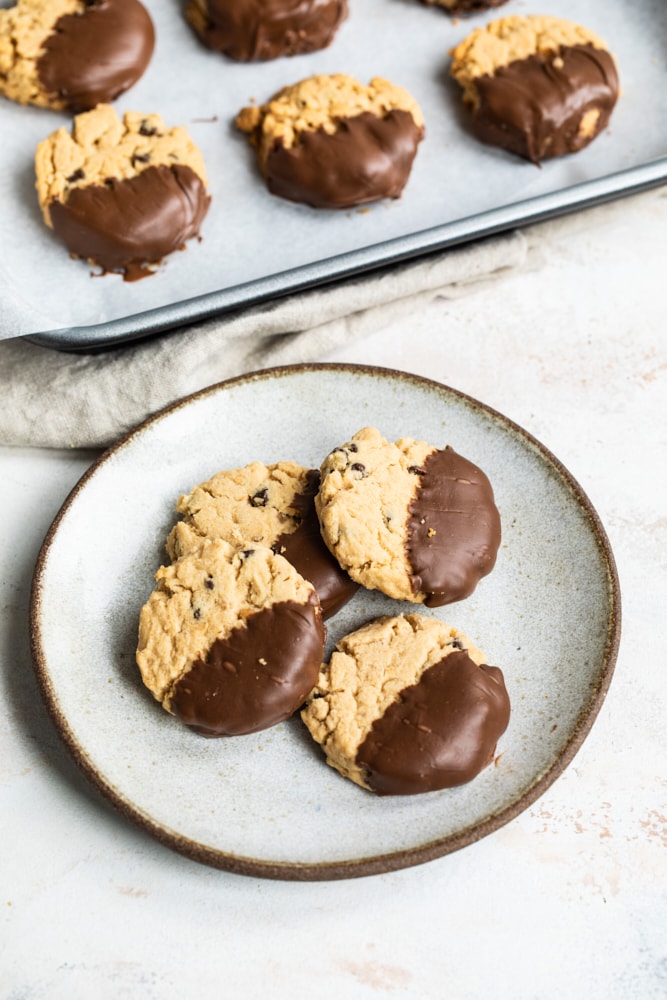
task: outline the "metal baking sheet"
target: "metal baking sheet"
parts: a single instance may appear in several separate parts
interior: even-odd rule
[[[458,20],[416,0],[350,0],[350,14],[331,47],[319,53],[260,64],[238,64],[204,49],[183,20],[181,0],[144,0],[156,24],[157,49],[145,76],[116,103],[118,111],[160,112],[168,125],[185,124],[204,153],[213,203],[202,228],[202,239],[166,259],[154,276],[131,284],[116,275],[99,276],[85,262],[73,261],[42,222],[34,189],[33,153],[39,140],[70,120],[67,115],[2,102],[3,168],[0,174],[0,337],[25,336],[45,346],[73,351],[119,343],[366,271],[667,182],[667,6],[663,0],[609,0],[594,6],[582,0],[552,0],[547,12],[581,22],[603,37],[618,61],[622,93],[608,130],[583,152],[536,166],[477,142],[470,133],[458,86],[448,78],[449,52],[470,30],[500,15],[546,13],[523,0],[511,0],[501,10]],[[252,100],[262,102],[280,87],[316,73],[346,72],[364,81],[380,75],[408,88],[423,106],[427,135],[420,147],[408,185],[401,199],[347,212],[319,211],[277,199],[266,192],[247,140],[232,127],[236,111]]]

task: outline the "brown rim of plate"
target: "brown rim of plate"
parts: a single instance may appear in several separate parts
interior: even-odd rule
[[[34,570],[30,600],[30,645],[38,685],[50,716],[73,759],[96,789],[117,808],[122,815],[169,848],[197,862],[225,871],[262,878],[301,881],[335,880],[386,873],[428,862],[474,843],[508,823],[536,801],[566,769],[584,742],[600,710],[610,685],[618,653],[621,628],[621,597],[619,580],[611,545],[598,514],[580,485],[558,459],[532,435],[501,413],[460,391],[428,378],[389,368],[374,366],[331,363],[306,363],[269,368],[231,378],[197,391],[161,409],[123,436],[99,457],[71,490],[45,537]],[[66,718],[60,710],[41,645],[40,624],[42,578],[52,541],[66,512],[99,467],[153,423],[198,399],[243,382],[256,382],[300,373],[326,371],[386,377],[446,391],[498,421],[538,451],[559,474],[585,513],[606,568],[610,606],[606,646],[597,685],[578,719],[566,744],[547,771],[533,784],[508,805],[470,827],[420,846],[367,858],[320,863],[274,862],[240,856],[205,846],[160,825],[136,806],[122,797],[93,766],[74,737]]]

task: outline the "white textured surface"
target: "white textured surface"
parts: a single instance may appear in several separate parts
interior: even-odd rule
[[[425,374],[477,397],[526,427],[558,455],[582,484],[603,519],[616,554],[624,599],[624,631],[615,677],[599,718],[571,767],[533,807],[500,831],[465,850],[418,868],[356,881],[302,885],[261,881],[216,872],[173,854],[127,824],[90,789],[69,760],[39,701],[30,665],[26,625],[29,583],[40,541],[66,494],[95,455],[4,449],[0,455],[5,510],[0,531],[0,664],[6,723],[0,728],[0,921],[0,993],[4,1000],[193,996],[207,991],[228,996],[462,998],[661,1000],[667,993],[665,849],[667,845],[665,634],[667,523],[667,346],[663,289],[667,247],[667,199],[635,200],[606,225],[568,230],[543,249],[541,266],[454,302],[436,302],[327,360],[381,364]]]

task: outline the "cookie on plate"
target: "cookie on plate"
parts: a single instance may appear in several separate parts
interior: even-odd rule
[[[145,685],[168,712],[206,736],[233,736],[259,731],[283,721],[301,706],[318,677],[324,646],[324,630],[319,602],[313,587],[281,556],[262,546],[237,549],[222,541],[204,540],[197,550],[156,572],[157,586],[140,613],[137,661]]]
[[[332,41],[340,24],[348,15],[347,0],[189,0],[185,16],[206,46],[239,61],[262,61],[312,52],[327,47]]]
[[[443,8],[450,14],[454,16],[466,15],[480,12],[492,8],[496,8],[503,5],[508,0],[422,0],[424,4],[439,6]]]
[[[451,74],[463,88],[463,101],[470,109],[476,135],[483,142],[501,147],[537,164],[545,159],[579,151],[592,142],[607,125],[618,97],[619,85],[615,61],[602,40],[585,27],[559,18],[534,15],[502,18],[474,31],[452,51]]]
[[[459,631],[438,620],[415,614],[380,618],[342,639],[321,671],[317,684],[300,716],[313,737],[322,746],[329,764],[356,784],[382,795],[404,795],[432,791],[468,782],[493,760],[497,742],[509,723],[510,704],[501,669],[486,664],[484,655]]]
[[[203,537],[219,538],[238,547],[250,544],[261,544],[284,556],[302,576],[313,584],[319,596],[324,619],[333,616],[353,595],[359,587],[339,565],[323,542],[314,503],[320,480],[319,470],[310,470],[293,462],[281,462],[267,466],[260,462],[253,462],[241,468],[220,472],[179,499],[177,509],[183,519],[174,526],[167,540],[167,552],[173,560],[199,547]]]
[[[143,74],[152,56],[155,39],[153,23],[145,7],[137,0],[17,0],[16,5],[0,10],[0,93],[21,104],[31,104],[61,110],[81,111],[112,101],[131,87]]]
[[[127,112],[121,121],[111,105],[104,104],[75,117],[71,132],[63,126],[39,144],[36,155],[36,187],[44,219],[73,255],[99,265],[104,271],[121,273],[127,281],[154,273],[153,265],[197,235],[210,202],[203,158],[184,127],[167,128],[159,115]]]
[[[283,198],[318,208],[349,208],[387,198],[399,198],[407,182],[418,147],[424,133],[423,115],[417,103],[407,91],[385,80],[376,78],[366,85],[345,74],[314,76],[282,89],[263,105],[243,108],[236,119],[237,127],[248,135],[257,148],[259,164],[270,192]]]
[[[385,440],[377,429],[368,426],[354,435],[349,442],[333,450],[321,466],[322,481],[316,502],[323,538],[335,557],[352,578],[369,589],[378,589],[391,597],[435,607],[461,600],[472,593],[480,579],[493,569],[501,537],[500,519],[490,482],[483,471],[448,446],[443,449],[405,437],[394,443]]]

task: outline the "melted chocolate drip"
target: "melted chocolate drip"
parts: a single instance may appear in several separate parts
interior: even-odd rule
[[[43,45],[43,53],[37,63],[38,78],[45,91],[58,95],[66,101],[69,108],[75,111],[91,109],[98,104],[112,101],[132,86],[143,74],[152,56],[155,39],[154,27],[148,12],[138,0],[93,0],[81,14],[64,15],[56,22],[53,32]]]
[[[301,523],[294,532],[281,534],[273,546],[274,551],[284,556],[306,580],[312,583],[318,594],[322,608],[323,619],[328,619],[347,603],[359,587],[340,566],[323,542],[314,502],[315,496],[319,488],[320,474],[318,470],[309,470],[307,477],[306,492],[294,497],[292,504],[301,517]]]
[[[474,117],[475,132],[482,141],[504,148],[537,164],[543,159],[576,152],[590,143],[607,125],[618,96],[619,84],[614,60],[608,52],[589,45],[563,46],[557,55],[533,55],[497,69],[493,74],[480,77],[475,81],[480,103]],[[582,117],[594,109],[601,113],[590,134],[580,135],[579,128]]]
[[[155,273],[146,265],[157,263],[167,254],[183,246],[186,240],[197,235],[210,201],[201,178],[189,166],[177,165],[149,167],[130,179],[110,179],[103,184],[71,188],[65,203],[55,201],[50,206],[50,215],[54,230],[73,254],[97,264],[105,270],[122,272],[126,280],[134,280]]]
[[[426,459],[417,492],[409,507],[407,550],[408,561],[412,572],[411,580],[414,594],[423,592],[428,595],[424,603],[432,608],[464,599],[472,593],[479,579],[493,570],[501,537],[500,517],[495,504],[491,484],[483,471],[448,447],[432,453]]]
[[[204,735],[212,737],[241,735],[259,731],[274,725],[289,717],[303,702],[316,683],[322,659],[325,633],[317,596],[311,593],[307,605],[289,601],[275,604],[248,617],[244,626],[234,629],[226,638],[216,640],[206,655],[195,662],[191,668],[176,684],[171,699],[171,708],[178,718]]]
[[[336,133],[330,134],[321,129],[301,133],[297,145],[286,149],[279,141],[268,155],[265,167],[267,186],[272,193],[292,201],[305,203],[318,208],[348,208],[386,198],[398,198],[406,184],[423,130],[408,111],[393,109],[382,118],[368,112],[349,118],[340,119]]]
[[[492,761],[497,741],[508,726],[510,705],[501,669],[489,665],[476,666],[465,651],[454,651],[424,672],[418,683],[403,690],[398,698],[374,724],[357,751],[356,763],[363,770],[367,785],[380,795],[404,795],[421,793],[459,785],[469,781]]]
[[[347,0],[205,0],[209,22],[202,36],[204,43],[209,47],[239,61],[259,61],[307,53],[327,47],[331,42],[339,25],[347,15]]]

